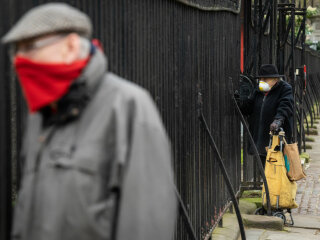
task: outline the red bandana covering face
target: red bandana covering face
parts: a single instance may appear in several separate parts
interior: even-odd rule
[[[78,60],[70,64],[58,63],[47,63],[35,62],[23,57],[16,57],[14,61],[14,65],[23,91],[29,108],[30,112],[36,112],[41,108],[48,105],[53,102],[58,100],[67,93],[71,84],[76,78],[80,76],[82,70],[86,65],[89,58]]]

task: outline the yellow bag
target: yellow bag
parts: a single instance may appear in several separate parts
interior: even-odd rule
[[[283,154],[281,151],[276,151],[274,148],[280,144],[279,136],[272,136],[272,145],[270,149],[268,149],[267,153],[265,169],[265,173],[269,189],[270,196],[270,200],[271,208],[276,209],[280,208],[284,209],[288,209],[297,208],[298,206],[295,200],[297,188],[296,182],[292,182],[288,179],[287,175],[287,171],[285,166],[285,162]],[[266,195],[264,186],[263,185],[262,194],[262,203],[265,208],[267,207]]]

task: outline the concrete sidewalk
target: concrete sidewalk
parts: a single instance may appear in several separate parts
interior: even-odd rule
[[[296,201],[299,205],[298,209],[293,210],[293,213],[308,215],[320,216],[320,211],[319,207],[320,203],[320,178],[319,180],[320,174],[320,136],[311,136],[316,141],[307,143],[312,146],[312,149],[308,150],[307,151],[311,159],[309,164],[307,164],[305,172],[306,172],[307,178],[297,182],[298,186],[297,196],[296,197]],[[320,124],[316,124],[318,131],[320,131]]]
[[[320,240],[320,216],[300,215],[293,215],[295,223],[293,227],[286,227],[281,231],[253,228],[246,228],[246,234],[247,240]]]

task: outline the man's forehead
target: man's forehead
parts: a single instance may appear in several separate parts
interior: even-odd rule
[[[32,51],[46,47],[59,42],[69,35],[71,33],[66,34],[65,32],[64,34],[60,33],[61,34],[49,34],[23,40],[19,41],[14,45],[10,45],[13,47],[10,50],[12,55],[19,54],[26,54]]]
[[[260,77],[260,79],[267,80],[277,80],[280,78],[274,77]]]
[[[59,34],[55,34],[51,33],[52,34],[48,34],[39,36],[26,39],[24,39],[20,41],[16,42],[17,47],[18,46],[21,45],[30,44],[39,40],[41,40],[49,38],[53,36],[57,35]]]

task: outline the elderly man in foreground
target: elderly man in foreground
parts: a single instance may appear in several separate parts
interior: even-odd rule
[[[169,141],[157,110],[149,94],[143,89],[123,79],[107,70],[107,60],[99,45],[91,42],[92,25],[88,16],[67,4],[51,3],[36,7],[25,14],[2,39],[3,43],[10,45],[12,60],[29,109],[29,114],[21,152],[22,178],[15,210],[12,234],[12,239],[31,240],[64,240],[159,239],[168,240],[173,236],[176,214],[176,199],[174,191]]]

